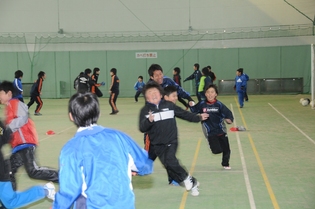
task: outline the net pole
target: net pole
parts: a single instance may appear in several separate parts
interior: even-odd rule
[[[311,98],[312,104],[311,108],[314,109],[315,104],[313,103],[315,103],[314,99],[315,83],[314,85],[315,79],[315,71],[314,73],[315,69],[315,61],[314,48],[314,44],[311,44]]]

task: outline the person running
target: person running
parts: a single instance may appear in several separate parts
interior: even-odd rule
[[[160,160],[166,170],[169,177],[184,186],[188,192],[189,190],[194,197],[199,195],[198,187],[200,183],[192,176],[180,165],[179,161],[176,157],[176,155],[178,144],[178,138],[177,127],[175,117],[177,117],[192,122],[199,122],[208,118],[208,113],[196,114],[186,111],[169,101],[162,100],[162,91],[161,85],[153,81],[146,84],[144,88],[144,94],[146,101],[145,106],[140,110],[139,121],[139,130],[143,133],[147,133],[149,137],[151,146],[153,146],[154,153]]]
[[[58,209],[73,208],[82,208],[133,209],[135,208],[135,197],[132,186],[132,180],[131,169],[137,170],[138,175],[146,175],[152,173],[153,169],[153,161],[148,158],[147,152],[143,149],[132,139],[124,133],[120,131],[96,125],[100,115],[100,107],[98,99],[95,94],[88,92],[86,93],[77,93],[70,98],[68,105],[69,118],[75,124],[78,129],[74,136],[65,144],[60,153],[59,159],[60,169],[60,185],[53,204],[53,209]]]
[[[161,85],[162,88],[164,88],[171,85],[171,86],[175,86],[177,90],[178,97],[183,98],[188,100],[188,102],[193,101],[194,101],[191,97],[189,93],[187,92],[173,80],[163,75],[163,70],[161,66],[157,64],[153,64],[149,67],[148,71],[149,77],[150,75],[150,79],[147,83],[154,81]]]
[[[46,197],[54,201],[55,193],[55,187],[51,182],[47,183],[43,186],[37,185],[39,186],[33,186],[23,191],[14,191],[10,179],[10,174],[11,168],[9,159],[4,159],[4,157],[1,149],[4,144],[9,143],[11,136],[12,132],[8,127],[7,129],[0,119],[0,208],[19,208],[24,207],[42,199]]]
[[[40,110],[42,109],[43,103],[42,98],[41,100],[42,88],[43,82],[46,78],[46,76],[45,72],[41,71],[38,74],[38,78],[34,84],[33,85],[31,89],[31,95],[29,103],[27,105],[29,109],[36,101],[37,104],[34,115],[37,116],[41,116]]]
[[[10,176],[12,184],[14,190],[16,190],[16,183],[15,174],[20,166],[24,166],[26,172],[30,178],[50,181],[58,183],[58,171],[56,170],[45,167],[41,167],[37,164],[35,154],[35,150],[38,145],[38,136],[35,127],[34,123],[29,117],[28,109],[26,105],[22,102],[12,97],[14,89],[12,82],[7,81],[3,81],[0,85],[0,98],[1,104],[5,105],[5,114],[6,118],[5,123],[8,128],[10,128],[13,133],[10,142],[12,149],[12,154],[10,158],[11,168],[11,174]]]
[[[218,154],[222,153],[222,159],[221,164],[224,169],[229,170],[231,169],[229,162],[230,158],[230,154],[231,152],[225,122],[232,125],[234,118],[232,113],[221,101],[217,100],[218,90],[215,85],[212,84],[206,87],[205,92],[206,100],[198,103],[190,108],[192,112],[197,113],[209,113],[209,118],[202,122],[202,129],[208,142],[210,148],[213,154]]]

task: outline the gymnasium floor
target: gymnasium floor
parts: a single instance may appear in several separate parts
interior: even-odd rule
[[[133,184],[136,197],[136,209],[143,209],[153,208],[160,209],[251,209],[270,209],[274,208],[293,209],[315,209],[315,111],[309,107],[303,107],[298,101],[306,95],[249,95],[249,102],[245,103],[244,108],[239,109],[236,102],[236,96],[219,96],[218,99],[225,103],[233,112],[235,120],[233,125],[228,125],[228,129],[234,126],[245,126],[247,131],[240,132],[228,132],[232,154],[230,162],[232,170],[223,170],[220,164],[222,155],[212,155],[201,131],[200,124],[191,123],[177,119],[180,142],[178,156],[182,163],[200,182],[200,193],[199,197],[193,197],[181,187],[168,186],[166,173],[159,161],[155,161],[153,174],[142,177],[137,176],[133,178]],[[75,126],[68,120],[67,109],[67,99],[43,99],[44,105],[42,111],[43,116],[30,116],[35,122],[40,141],[40,145],[37,150],[38,162],[43,166],[58,167],[58,158],[60,150],[67,140],[73,136],[76,130]],[[132,136],[142,147],[143,143],[143,134],[138,131],[138,112],[144,103],[142,97],[137,104],[130,98],[118,98],[117,105],[120,111],[117,115],[109,116],[110,110],[107,97],[100,100],[102,114],[99,121],[101,125],[121,130]],[[30,180],[22,167],[17,175],[19,190],[23,190],[30,186],[45,183],[44,181]],[[47,209],[52,205],[49,200],[45,199],[26,208],[33,209]],[[53,130],[57,134],[49,136],[45,134],[49,130]],[[29,111],[33,114],[35,107],[35,103]],[[9,147],[5,146],[5,153],[9,154]],[[2,112],[5,107],[1,107]]]

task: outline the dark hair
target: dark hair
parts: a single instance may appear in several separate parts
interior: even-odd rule
[[[176,86],[168,85],[170,86],[166,86],[164,89],[164,95],[168,96],[174,92],[177,92],[177,90]]]
[[[164,92],[162,88],[157,82],[153,81],[149,81],[144,87],[142,91],[143,95],[145,96],[146,91],[150,89],[155,88],[159,90],[162,96]]]
[[[100,114],[99,103],[98,99],[96,95],[90,92],[86,92],[84,93],[77,93],[72,96],[69,101],[68,108],[69,114],[70,112],[73,118],[74,122],[74,124],[78,127],[86,127],[96,123],[98,119]]]
[[[206,67],[210,70],[211,70],[211,66],[209,65]]]
[[[97,74],[95,73],[100,71],[101,70],[97,67],[96,66],[93,70],[93,74]]]
[[[4,80],[6,81],[2,81],[0,84],[0,91],[5,91],[3,92],[8,93],[9,91],[13,92],[11,93],[14,94],[15,90],[12,82],[8,81]]]
[[[243,74],[243,68],[240,68],[236,70],[242,74]]]
[[[137,77],[143,80],[143,76],[139,76]]]
[[[113,68],[109,71],[112,72],[115,76],[117,72],[117,69],[115,68]]]
[[[163,70],[161,66],[157,64],[153,64],[149,67],[148,72],[148,73],[150,77],[153,76],[154,71],[159,70],[163,72]]]
[[[205,76],[209,76],[210,74],[208,67],[204,67],[202,70],[202,72]]]
[[[23,72],[21,70],[17,70],[16,72],[15,70],[15,78],[18,78],[23,77]]]
[[[207,86],[206,85],[204,92],[205,92],[210,88],[214,88],[215,91],[218,96],[218,89],[216,85],[215,84],[211,84]]]
[[[179,67],[175,67],[174,70],[179,76],[181,70],[180,69]]]
[[[44,71],[40,71],[38,74],[38,78],[42,78],[45,74],[45,72]]]
[[[195,66],[198,71],[200,66],[198,63],[195,63],[194,66],[194,68]]]
[[[85,75],[91,74],[92,70],[88,68],[86,70],[85,68],[85,72],[84,70]]]

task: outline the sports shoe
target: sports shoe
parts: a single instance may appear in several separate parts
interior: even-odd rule
[[[194,181],[195,181],[193,186],[191,190],[191,195],[194,196],[198,196],[199,194],[199,188],[198,188],[200,184],[195,178]]]
[[[169,185],[174,186],[179,186],[179,183],[174,180],[172,180],[169,184]]]
[[[55,192],[56,194],[55,189],[55,187],[53,183],[51,182],[48,183],[44,185],[44,189],[47,190],[47,198],[48,198],[54,201],[55,199]]]
[[[184,185],[187,191],[191,190],[193,186],[193,178],[192,180],[193,177],[189,175],[187,177],[183,182]]]
[[[36,111],[34,115],[37,116],[41,116],[42,114],[38,112],[36,114]]]
[[[222,167],[226,170],[231,170],[231,167],[229,166],[224,166]]]

